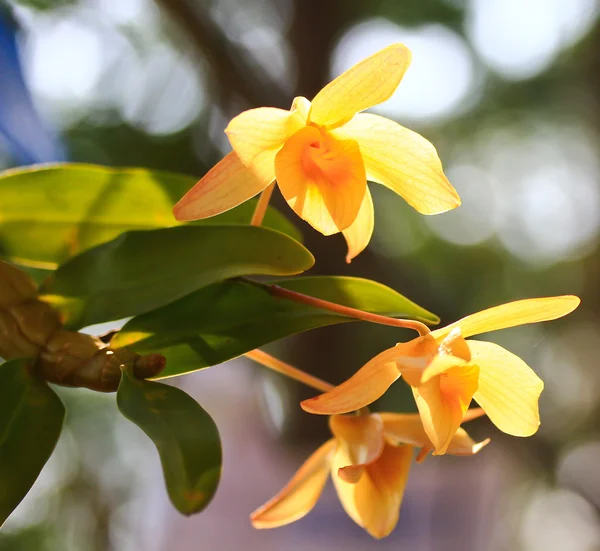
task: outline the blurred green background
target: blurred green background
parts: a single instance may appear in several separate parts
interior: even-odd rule
[[[312,449],[328,436],[325,419],[301,413],[298,401],[312,394],[239,360],[177,380],[213,415],[223,433],[225,464],[223,483],[214,503],[201,515],[186,520],[170,509],[160,478],[158,458],[139,430],[118,419],[113,398],[77,389],[61,393],[70,406],[67,430],[51,463],[0,534],[0,551],[254,550],[363,549],[572,551],[600,551],[600,336],[598,291],[600,212],[600,3],[596,0],[22,0],[0,4],[16,20],[25,78],[41,118],[63,138],[69,160],[119,166],[140,166],[201,176],[230,149],[223,130],[229,119],[248,107],[266,105],[288,108],[296,94],[312,98],[326,82],[369,54],[393,42],[405,42],[413,51],[413,63],[394,97],[375,110],[419,132],[433,142],[464,204],[453,212],[433,217],[421,217],[392,192],[372,184],[376,213],[375,233],[369,249],[347,266],[342,236],[325,238],[297,219],[318,262],[313,273],[344,274],[373,278],[392,287],[451,322],[471,312],[514,299],[567,293],[580,295],[584,304],[568,319],[485,336],[524,358],[547,383],[541,401],[542,427],[536,436],[524,440],[504,436],[485,420],[472,424],[475,437],[492,436],[492,445],[475,458],[433,458],[414,468],[397,530],[386,540],[377,544],[345,517],[330,488],[312,515],[292,526],[272,531],[253,531],[246,515],[278,491]],[[319,330],[271,346],[272,352],[329,381],[340,382],[382,349],[413,336],[395,329],[358,323]],[[404,411],[415,408],[404,384],[398,382],[379,404],[383,410]],[[0,167],[7,168],[18,162],[0,140]],[[293,217],[279,196],[274,204]]]

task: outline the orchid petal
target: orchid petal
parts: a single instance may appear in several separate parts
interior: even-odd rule
[[[473,440],[463,428],[458,428],[447,449],[446,453],[459,456],[470,456],[476,454],[491,441],[490,437],[478,443]]]
[[[309,117],[309,121],[320,126],[331,128],[341,125],[350,120],[356,113],[388,100],[396,89],[409,65],[411,60],[411,51],[402,44],[392,44],[357,64],[339,76],[322,89],[313,100]]]
[[[421,378],[425,369],[438,354],[438,344],[435,339],[429,334],[417,338],[405,343],[398,344],[395,348],[396,352],[395,360],[397,367],[405,381],[411,386],[418,386],[421,382]]]
[[[383,395],[393,382],[401,376],[393,359],[397,354],[397,346],[383,352],[373,358],[346,381],[330,391],[310,399],[301,402],[301,407],[309,413],[335,415],[352,412],[368,405]]]
[[[267,107],[262,107],[245,111],[232,119],[225,130],[233,149],[245,166],[250,166],[259,154],[270,149],[280,149],[286,139],[302,127],[300,119],[296,120],[289,111]]]
[[[285,144],[275,157],[275,173],[282,194],[292,209],[302,218],[324,235],[330,235],[348,229],[356,219],[366,193],[366,177],[362,157],[357,143],[352,140],[339,140],[328,134],[324,134],[314,127],[304,127],[287,140]]]
[[[479,365],[479,388],[475,393],[474,398],[485,411],[489,418],[501,431],[514,436],[529,436],[537,432],[540,422],[538,405],[539,397],[543,389],[543,382],[523,360],[496,344],[482,341],[468,341],[472,354],[473,361]]]
[[[468,316],[443,328],[433,331],[432,335],[437,339],[442,338],[455,328],[459,327],[464,338],[475,335],[521,325],[553,320],[565,316],[574,310],[580,304],[580,300],[577,296],[566,295],[562,296],[529,299],[516,301],[490,308]]]
[[[340,446],[345,445],[350,462],[347,466],[339,467],[338,474],[345,482],[355,483],[360,479],[365,467],[378,459],[383,451],[385,441],[383,433],[383,423],[378,414],[364,415],[332,416],[329,423],[332,432],[338,440]]]
[[[332,458],[332,477],[341,503],[346,512],[358,525],[362,527],[373,537],[380,538],[387,536],[397,524],[401,504],[413,456],[413,446],[395,446],[386,442],[383,452],[377,461],[365,467],[365,472],[358,482],[354,484],[346,482],[336,475],[342,465],[349,459],[342,449],[338,449]]]
[[[310,512],[317,502],[322,492],[328,477],[331,457],[336,446],[335,439],[331,439],[315,451],[307,460],[283,489],[272,499],[251,514],[250,518],[255,528],[273,528],[291,523],[303,517]]]
[[[477,388],[478,382],[479,369],[477,365],[467,364],[453,367],[413,389],[413,394],[419,410],[425,431],[435,448],[435,456],[444,454],[462,421],[465,413]]]
[[[351,226],[342,232],[348,247],[348,253],[346,256],[346,262],[348,263],[366,248],[371,238],[374,227],[374,209],[371,194],[367,186],[363,201],[357,216]]]
[[[251,168],[247,168],[241,161],[235,152],[231,152],[218,163],[198,182],[193,186],[175,206],[173,212],[177,220],[194,220],[207,218],[221,213],[233,208],[261,192],[274,181],[275,177],[274,167],[275,151],[268,151],[256,156]]]
[[[414,208],[422,214],[438,214],[455,208],[460,205],[460,198],[443,173],[441,162],[433,145],[420,135],[386,118],[372,114],[359,114],[348,123],[334,131],[334,135],[342,139],[353,139],[359,143],[367,174],[367,179],[384,185],[401,196]]]

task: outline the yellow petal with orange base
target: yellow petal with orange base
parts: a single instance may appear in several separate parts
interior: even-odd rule
[[[181,220],[194,220],[207,218],[219,214],[237,206],[261,192],[274,181],[275,177],[274,167],[275,151],[269,151],[258,155],[255,159],[251,169],[244,165],[235,152],[230,153],[218,163],[197,183],[184,196],[174,207],[173,212],[176,219]]]
[[[514,436],[530,436],[537,431],[540,423],[538,406],[539,398],[544,386],[542,381],[528,365],[517,356],[495,344],[481,341],[468,341],[472,356],[472,361],[479,365],[479,386],[474,395],[474,400],[483,408],[490,419],[501,431]]]
[[[423,424],[424,429],[435,449],[435,455],[443,455],[457,431],[469,406],[472,398],[478,387],[479,368],[471,363],[451,368],[423,384],[413,388],[413,393]]]
[[[233,149],[245,166],[250,166],[256,157],[265,151],[276,148],[278,150],[282,146],[286,139],[302,127],[299,118],[296,125],[291,124],[295,119],[290,111],[267,107],[262,107],[245,111],[232,119],[225,130]]]
[[[332,454],[336,446],[336,440],[332,439],[324,444],[311,455],[285,487],[273,498],[250,515],[251,522],[255,528],[273,528],[291,523],[305,516],[316,504],[322,492],[328,477]]]
[[[581,301],[578,297],[570,295],[529,299],[516,301],[490,308],[468,316],[443,328],[433,331],[432,335],[436,338],[442,338],[454,329],[459,327],[464,338],[483,333],[526,324],[553,320],[565,316],[577,308]]]
[[[346,466],[340,467],[337,475],[348,483],[356,483],[362,474],[365,467],[378,459],[383,451],[384,446],[383,423],[378,414],[332,416],[329,421],[330,429],[338,441],[338,446],[345,446],[350,463]]]
[[[413,446],[395,446],[386,442],[383,452],[377,461],[365,467],[365,471],[358,482],[353,484],[344,481],[336,475],[340,467],[348,461],[348,457],[341,448],[335,451],[332,462],[332,476],[340,501],[346,512],[358,525],[362,527],[372,536],[379,539],[389,535],[398,522],[400,509],[413,457]]]
[[[304,127],[287,140],[285,144],[275,157],[275,171],[278,184],[282,194],[292,209],[302,218],[324,235],[330,235],[348,229],[355,221],[366,193],[366,175],[358,144],[352,140],[339,140],[313,127]]]
[[[457,193],[444,174],[441,163],[436,150],[430,142],[418,134],[386,118],[372,114],[359,114],[348,123],[333,132],[337,137],[356,140],[359,144],[366,170],[368,179],[384,185],[401,196],[414,208],[422,214],[437,214],[456,208],[461,202]]]
[[[350,378],[330,391],[310,399],[301,402],[301,407],[309,413],[335,415],[352,412],[368,405],[383,395],[393,382],[401,376],[394,360],[398,353],[395,347],[382,352],[371,360],[360,369]]]
[[[348,252],[346,256],[346,262],[349,263],[360,253],[366,248],[372,236],[374,227],[374,209],[371,194],[367,186],[365,195],[362,204],[355,220],[350,227],[342,231],[344,237],[347,243],[348,248]]]
[[[402,44],[392,44],[360,62],[339,76],[323,88],[312,101],[312,107],[309,114],[309,121],[324,127],[333,128],[341,125],[350,120],[356,113],[381,103],[389,99],[396,89],[408,67],[411,60],[411,51]]]

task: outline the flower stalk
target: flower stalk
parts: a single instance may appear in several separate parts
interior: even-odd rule
[[[255,226],[261,226],[269,204],[273,191],[274,191],[275,183],[272,183],[261,193],[253,214],[250,225]]]

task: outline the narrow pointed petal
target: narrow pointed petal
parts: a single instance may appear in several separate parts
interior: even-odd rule
[[[372,359],[354,374],[351,378],[328,392],[301,402],[301,407],[309,413],[334,415],[347,413],[358,410],[370,404],[383,395],[386,391],[400,376],[399,372],[393,359],[397,353],[395,347],[381,353]]]
[[[233,149],[244,165],[249,166],[260,153],[274,148],[279,149],[288,137],[301,128],[300,119],[295,125],[296,120],[289,111],[267,107],[263,107],[245,111],[232,119],[225,130]]]
[[[469,456],[474,455],[477,453],[491,441],[490,437],[478,443],[473,440],[463,428],[458,428],[447,449],[446,453],[459,456]]]
[[[332,416],[329,423],[332,432],[338,440],[340,446],[345,446],[350,462],[347,466],[340,467],[337,474],[344,480],[351,483],[355,483],[360,479],[365,467],[378,459],[383,451],[385,441],[383,431],[383,423],[378,414],[364,415]]]
[[[366,193],[366,175],[358,144],[352,140],[339,140],[313,127],[304,127],[290,138],[276,155],[275,162],[276,177],[282,194],[292,209],[302,218],[324,235],[330,235],[348,229],[355,221]]]
[[[490,419],[501,431],[514,436],[530,436],[537,431],[540,423],[538,406],[539,398],[544,386],[542,381],[528,365],[518,357],[496,344],[482,341],[468,341],[471,350],[473,361],[479,365],[479,387],[473,398],[483,408]]]
[[[341,465],[348,460],[342,451],[335,452],[332,463],[332,477],[341,503],[347,513],[358,525],[362,527],[372,536],[379,539],[389,535],[397,523],[403,496],[413,456],[413,446],[395,446],[386,442],[383,452],[377,461],[366,467],[363,475],[357,483],[353,484],[344,481],[334,474],[338,472]]]
[[[273,528],[291,523],[303,517],[310,512],[317,502],[322,492],[329,473],[331,458],[336,445],[335,440],[331,439],[320,447],[311,455],[285,487],[273,498],[250,515],[252,523],[255,528]]]
[[[241,161],[235,152],[230,153],[210,170],[175,206],[173,210],[174,216],[179,220],[195,220],[207,218],[221,213],[237,206],[261,192],[275,180],[274,166],[275,152],[271,151],[259,155],[255,159],[251,169],[246,167]]]
[[[463,423],[479,418],[485,415],[485,411],[481,408],[472,408],[467,410],[463,418]]]
[[[478,387],[479,369],[477,365],[468,364],[454,367],[435,377],[425,383],[413,388],[413,392],[425,431],[435,448],[435,456],[444,454],[461,423],[473,396]]]
[[[411,60],[411,52],[407,47],[401,44],[393,44],[383,49],[354,66],[335,79],[322,89],[313,100],[309,118],[310,122],[325,127],[332,128],[343,124],[351,119],[356,113],[381,103],[389,99],[396,89],[408,67]]]
[[[468,316],[450,325],[431,332],[436,339],[442,338],[454,329],[459,327],[464,338],[483,333],[521,325],[553,320],[564,316],[575,310],[580,303],[580,299],[576,296],[567,295],[561,296],[529,299],[516,301],[490,308]]]
[[[372,114],[360,114],[342,127],[335,130],[334,134],[341,138],[356,140],[359,144],[367,174],[367,179],[384,185],[401,196],[414,208],[422,214],[438,214],[455,208],[460,205],[460,199],[457,193],[444,174],[437,152],[432,144],[420,135],[386,118]]]
[[[366,248],[371,239],[374,227],[374,209],[371,194],[367,186],[364,199],[357,216],[355,220],[351,226],[342,232],[348,247],[348,253],[346,256],[346,262],[348,263]]]

